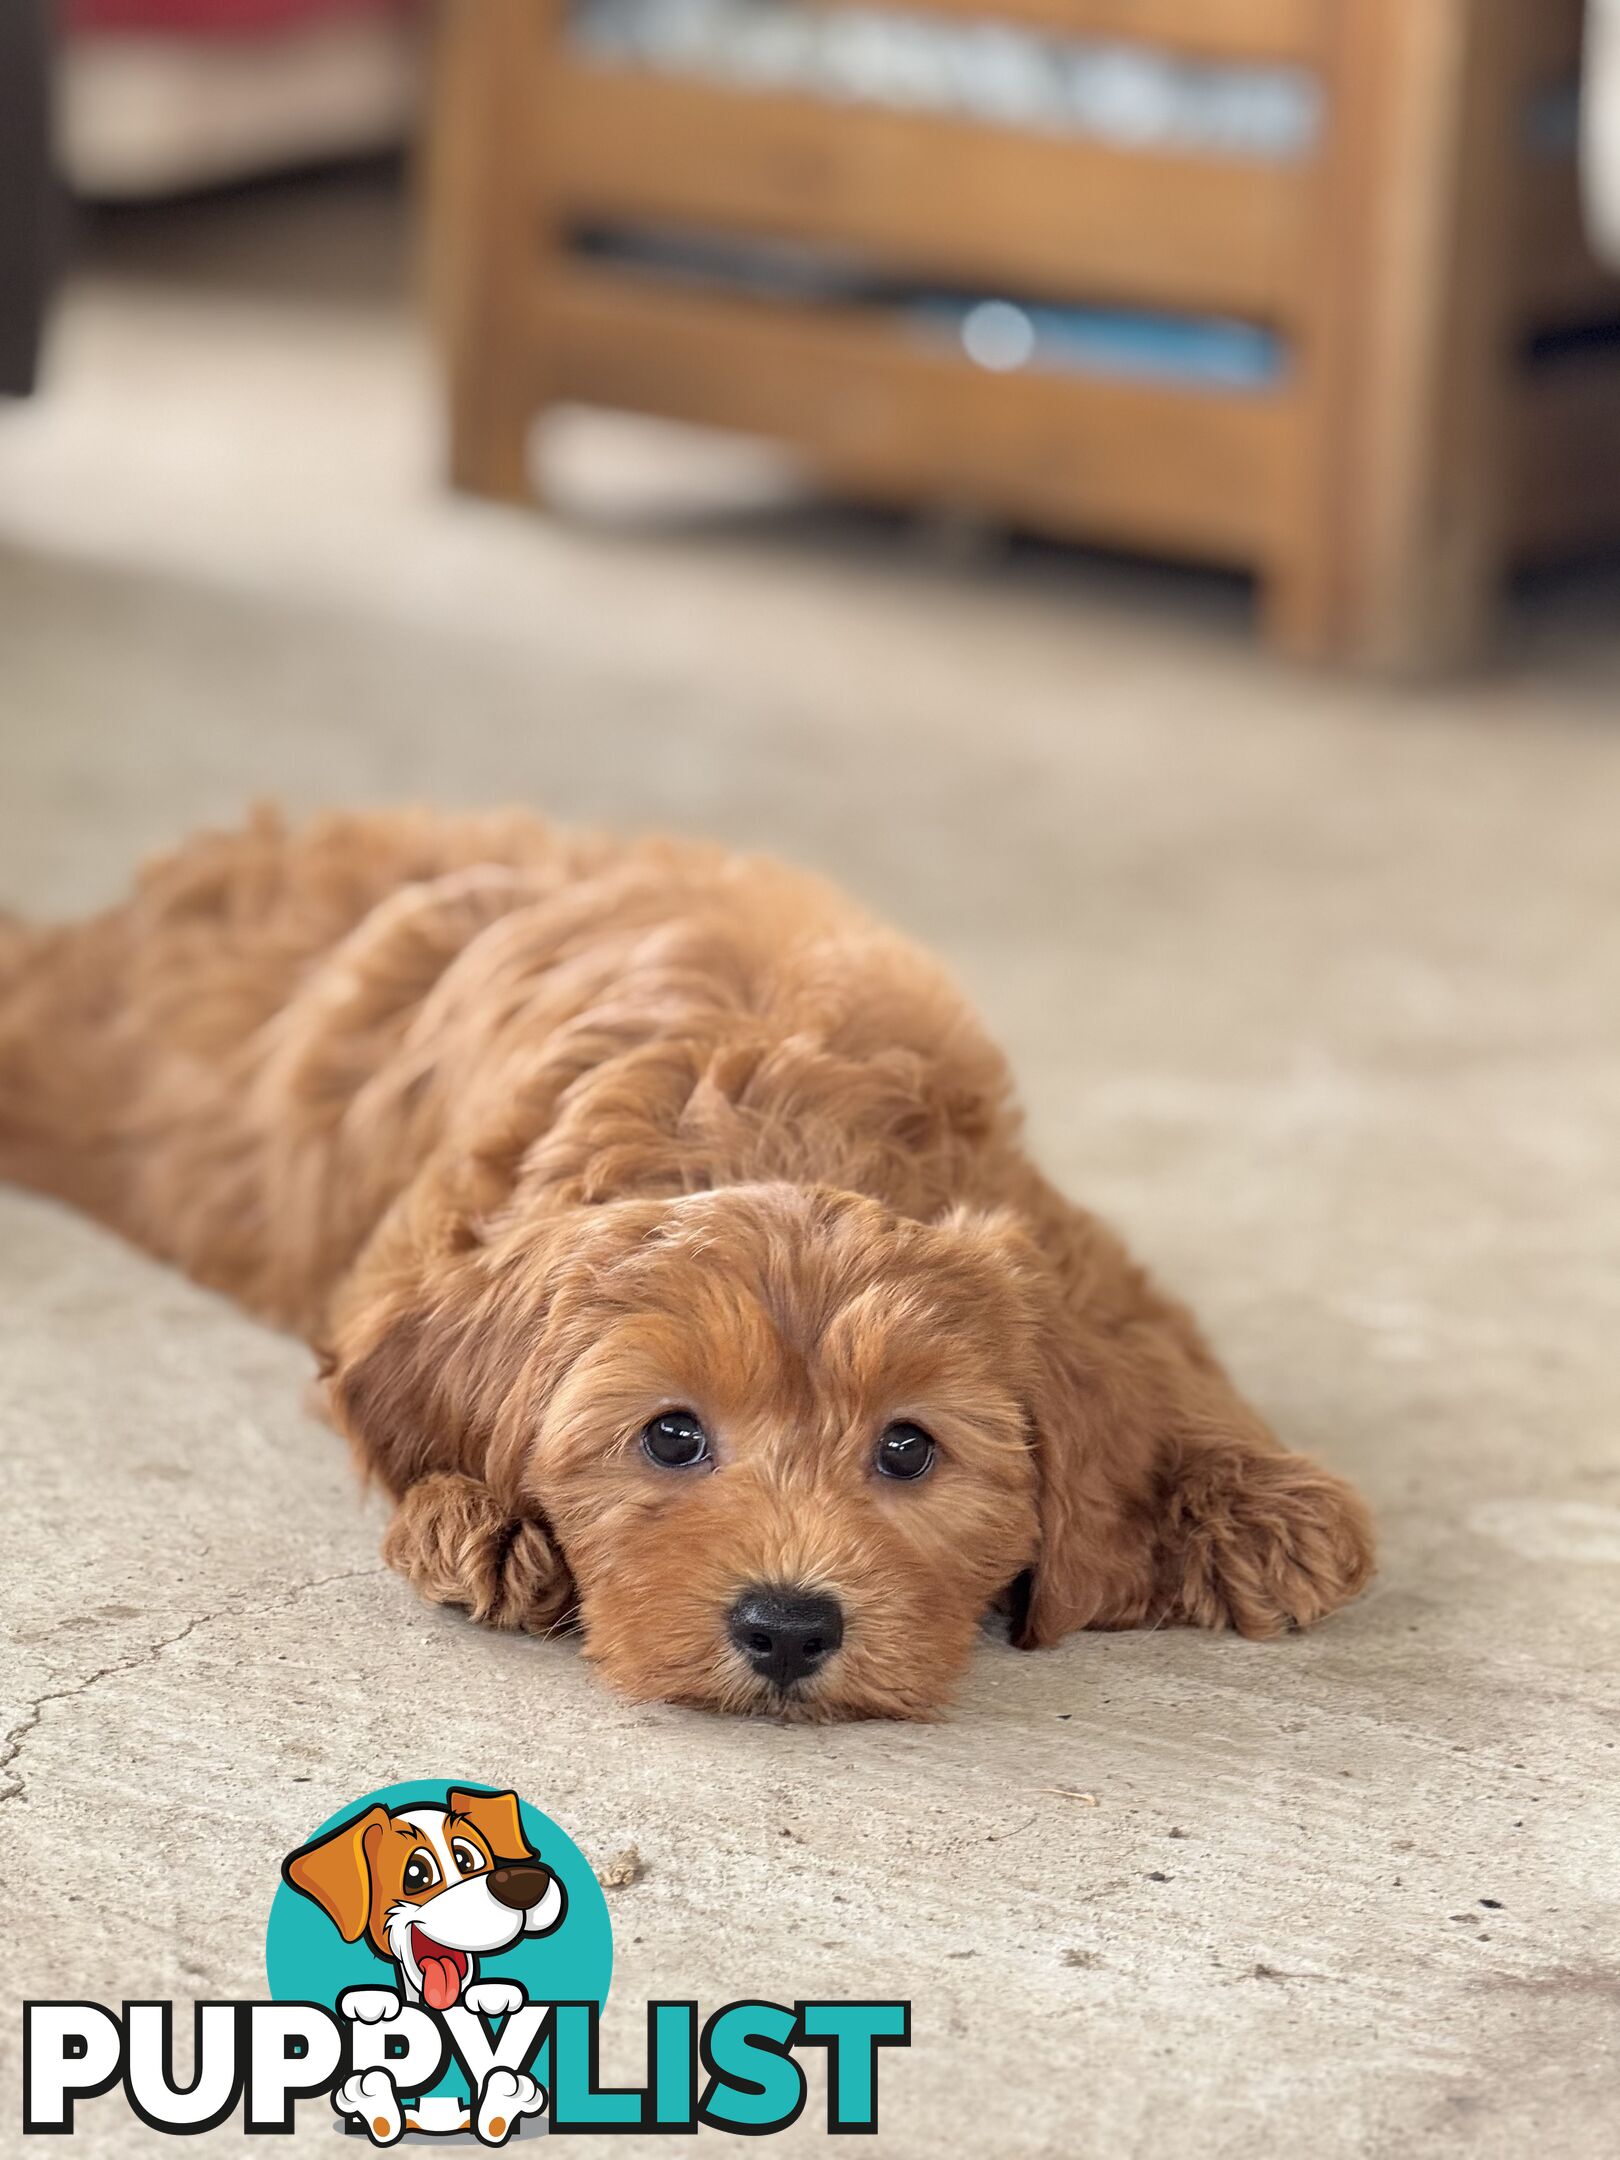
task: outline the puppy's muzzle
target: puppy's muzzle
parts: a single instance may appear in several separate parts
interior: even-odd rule
[[[842,1610],[836,1598],[790,1585],[754,1585],[744,1591],[733,1606],[727,1622],[730,1639],[756,1674],[783,1690],[817,1672],[840,1648],[845,1630]]]
[[[549,1871],[542,1867],[523,1864],[509,1864],[496,1866],[488,1877],[489,1892],[502,1905],[513,1911],[526,1912],[540,1903],[547,1893],[551,1879]]]

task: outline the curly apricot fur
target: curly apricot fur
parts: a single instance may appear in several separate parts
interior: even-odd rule
[[[148,869],[125,904],[65,929],[0,921],[0,1172],[76,1203],[316,1347],[328,1412],[397,1504],[384,1552],[428,1596],[497,1626],[547,1629],[577,1607],[588,1655],[628,1694],[811,1717],[934,1714],[965,1665],[985,1609],[1007,1600],[1020,1642],[1050,1644],[1075,1629],[1179,1621],[1262,1636],[1315,1620],[1356,1594],[1373,1566],[1367,1512],[1346,1485],[1278,1444],[1230,1385],[1185,1311],[1155,1289],[1104,1224],[1052,1191],[1024,1155],[1005,1062],[938,966],[813,877],[695,845],[557,833],[530,816],[342,815],[292,830],[266,810],[238,831],[197,837]],[[744,1585],[789,1580],[835,1592],[847,1613],[844,1648],[784,1704],[728,1645],[724,1615]],[[644,1422],[674,1405],[698,1412],[715,1439],[715,1464],[691,1475],[657,1470],[635,1445]],[[940,1443],[936,1468],[913,1489],[873,1475],[875,1439],[896,1418],[922,1423]]]

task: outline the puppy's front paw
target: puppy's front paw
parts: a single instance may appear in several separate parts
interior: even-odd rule
[[[499,1628],[546,1632],[566,1616],[573,1604],[573,1584],[566,1567],[541,1523],[508,1517],[481,1481],[455,1473],[438,1473],[418,1481],[402,1496],[383,1539],[382,1556],[431,1602],[463,1607],[475,1620]]]
[[[337,2088],[332,2098],[339,2113],[361,2122],[374,2145],[387,2146],[397,2141],[405,2124],[394,2083],[387,2070],[377,2067],[361,2073],[354,2073]]]
[[[548,2103],[545,2089],[526,2073],[496,2067],[489,2072],[480,2093],[475,2123],[477,2136],[485,2144],[502,2144],[509,2138],[523,2118],[543,2113]]]
[[[1374,1544],[1369,1513],[1353,1489],[1303,1456],[1235,1444],[1207,1446],[1187,1465],[1169,1497],[1163,1545],[1171,1575],[1173,1617],[1202,1627],[1231,1627],[1247,1637],[1263,1638],[1310,1625],[1358,1595],[1374,1572]]]
[[[517,1982],[500,1980],[477,1981],[463,1991],[462,2001],[479,2015],[487,2017],[504,2017],[522,2007],[527,2000],[525,1990]]]
[[[391,1989],[371,1987],[355,1987],[343,1991],[338,1998],[337,2005],[339,2015],[349,2020],[369,2024],[390,2021],[400,2014],[401,1998]]]

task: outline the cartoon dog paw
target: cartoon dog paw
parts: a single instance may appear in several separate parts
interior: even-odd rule
[[[497,2145],[505,2143],[524,2117],[542,2115],[547,2105],[547,2092],[530,2075],[497,2066],[490,2071],[480,2092],[475,2122],[476,2135],[484,2144]]]
[[[349,2076],[332,2095],[338,2113],[361,2121],[374,2146],[388,2146],[399,2140],[404,2124],[396,2088],[387,2070],[379,2067]]]
[[[400,1996],[390,1989],[372,1987],[355,1987],[343,1991],[338,1998],[337,2008],[340,2015],[348,2020],[371,2024],[390,2021],[399,2015],[401,2005]]]
[[[462,2000],[470,2008],[483,2017],[504,2017],[521,2008],[527,2001],[526,1992],[518,1982],[504,1980],[477,1981],[463,1991]]]

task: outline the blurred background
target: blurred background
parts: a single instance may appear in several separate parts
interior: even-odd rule
[[[1071,914],[1096,936],[1095,880],[1117,937],[1175,936],[1181,1026],[1327,902],[1336,847],[1349,844],[1391,936],[1424,935],[1450,850],[1479,850],[1455,897],[1475,923],[1537,850],[1569,878],[1568,830],[1604,791],[1620,659],[1620,315],[1616,8],[1557,0],[934,0],[896,9],[771,0],[13,0],[0,76],[0,322],[10,403],[0,403],[0,573],[13,883],[77,892],[76,834],[116,861],[266,787],[305,801],[394,793],[536,799],[563,815],[698,825],[818,857],[947,938],[992,1000],[1049,972]],[[1062,998],[1040,995],[1033,1025],[1063,1029]],[[1321,997],[1326,948],[1302,976]]]
[[[1261,1359],[1307,1443],[1348,1415],[1272,1334],[1280,1305],[1355,1391],[1373,1338],[1390,1386],[1416,1384],[1447,1327],[1500,1345],[1529,1301],[1556,1331],[1609,1294],[1578,1256],[1612,1231],[1596,1172],[1620,1163],[1615,826],[1620,764],[1620,283],[1614,271],[1614,14],[1569,0],[934,0],[892,9],[763,0],[14,0],[4,19],[1,310],[13,401],[0,403],[0,834],[6,902],[49,912],[109,897],[144,853],[251,800],[527,802],[561,818],[700,830],[821,865],[945,950],[1012,1048],[1052,1167],[1128,1223]],[[1229,1264],[1248,1232],[1271,1248],[1257,1271]]]
[[[896,2151],[954,2150],[998,2059],[973,2049],[991,1995],[1029,2082],[1028,2152],[1155,2149],[1194,2119],[1208,2150],[1612,2153],[1620,1268],[1620,4],[1553,0],[552,0],[0,0],[0,907],[64,914],[113,899],[144,855],[251,802],[525,804],[559,819],[701,832],[825,870],[945,955],[1009,1050],[1051,1175],[1113,1218],[1186,1297],[1281,1432],[1361,1485],[1380,1519],[1384,1571],[1368,1599],[1328,1629],[1264,1651],[1165,1634],[1080,1640],[1049,1660],[979,1659],[956,1724],[790,1736],[606,1709],[561,1652],[545,1666],[545,1776],[579,1834],[654,1856],[624,1947],[631,1990],[738,1991],[733,1885],[758,1840],[765,1917],[793,1946],[757,1983],[918,1994],[920,2050]],[[270,1612],[284,1541],[307,1539],[285,1480],[329,1492],[333,1575],[354,1555],[342,1463],[295,1411],[305,1361],[64,1215],[0,1195],[14,1411],[44,1482],[15,1528],[55,1597],[81,1596],[81,1502],[99,1498],[113,1642],[258,1554]],[[183,1776],[203,1709],[242,1795],[219,1864],[262,1817],[264,1747],[242,1744],[242,1702],[285,1687],[257,1629],[241,1664],[164,1663],[185,1702],[155,1728],[115,1681],[27,1741],[35,1792],[91,1790],[87,1836],[124,1822],[134,1761]],[[382,1747],[408,1625],[376,1586],[342,1640],[382,1675],[353,1729]],[[73,1658],[111,1671],[98,1624],[37,1654],[46,1701],[75,1693]],[[856,1900],[822,1909],[778,1844],[795,1795],[805,1842]],[[93,1898],[72,1930],[42,1926],[65,1985],[94,1988]],[[313,1607],[302,1672],[330,1663],[327,1608]]]
[[[562,818],[696,828],[817,862],[944,947],[1010,1040],[1058,1167],[1127,1207],[1181,1263],[1210,1272],[1171,1162],[1206,1196],[1209,1234],[1275,1211],[1249,1170],[1312,1168],[1285,1235],[1365,1234],[1374,1273],[1394,1263],[1384,1202],[1336,1185],[1312,1151],[1384,1146],[1373,1180],[1408,1210],[1459,1128],[1421,1093],[1487,1077],[1467,1058],[1615,1038],[1614,823],[1620,768],[1620,277],[1614,269],[1618,9],[1555,0],[932,0],[896,9],[763,0],[12,0],[0,77],[0,322],[12,402],[0,402],[0,662],[6,900],[57,909],[109,894],[146,850],[268,791],[299,805],[384,798],[531,802]],[[1489,1175],[1585,1174],[1592,1159],[1542,1111],[1521,1158],[1469,1142],[1461,1199]],[[1551,1076],[1532,1061],[1515,1074],[1544,1103]]]
[[[527,801],[561,818],[697,829],[820,864],[944,949],[1012,1046],[1048,1156],[1243,1326],[1246,1300],[1218,1255],[1248,1228],[1297,1248],[1253,1308],[1318,1295],[1330,1242],[1351,1330],[1388,1330],[1397,1370],[1455,1270],[1532,1268],[1537,1299],[1573,1265],[1566,1226],[1615,1160],[1620,622],[1620,280],[1613,269],[1616,11],[1565,0],[940,0],[896,10],[770,0],[12,0],[0,77],[0,315],[13,402],[0,402],[0,709],[5,901],[51,911],[110,896],[145,852],[266,792],[290,801]]]

